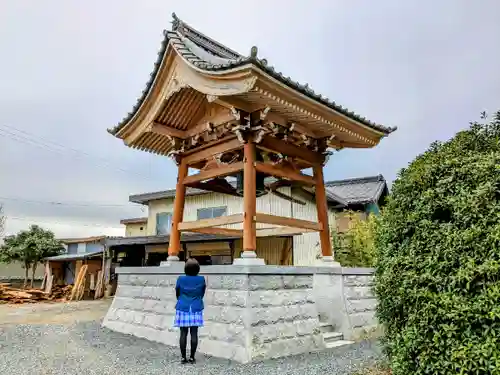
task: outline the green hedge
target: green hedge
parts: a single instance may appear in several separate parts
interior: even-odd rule
[[[447,374],[500,374],[500,111],[489,124],[472,124],[469,130],[461,132],[448,142],[432,144],[428,150],[400,172],[392,188],[391,196],[376,228],[375,241],[377,256],[375,291],[379,299],[378,316],[386,331],[383,341],[394,375]]]

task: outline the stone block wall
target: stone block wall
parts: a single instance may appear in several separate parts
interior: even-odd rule
[[[377,322],[375,316],[377,301],[373,291],[373,285],[374,281],[373,270],[369,269],[355,269],[343,268],[343,286],[345,302],[345,306],[351,329],[350,339],[356,339],[377,328]]]
[[[319,317],[321,323],[332,325],[336,331],[341,332],[346,340],[355,340],[363,336],[376,328],[377,324],[375,317],[375,311],[377,302],[372,290],[374,278],[373,274],[375,270],[367,268],[345,268],[321,267],[316,270],[314,277],[314,295]]]
[[[200,352],[245,363],[253,361],[320,350],[325,347],[319,328],[319,323],[313,292],[313,269],[302,267],[284,267],[262,266],[252,267],[230,266],[211,266],[201,268],[207,282],[207,289],[205,297],[205,327],[200,330]],[[181,271],[168,267],[118,268],[118,288],[113,302],[104,320],[103,325],[116,331],[129,334],[174,346],[178,346],[178,330],[173,327],[176,300],[175,293],[175,282]]]

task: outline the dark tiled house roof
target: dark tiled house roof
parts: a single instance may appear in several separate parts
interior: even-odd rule
[[[146,217],[141,217],[139,218],[132,218],[124,219],[120,220],[120,224],[136,224],[147,223],[148,218]]]
[[[335,200],[335,197],[341,198],[338,202],[346,205],[353,204],[362,204],[374,202],[377,202],[382,195],[383,194],[388,192],[387,183],[382,175],[374,176],[359,178],[326,182],[325,187],[327,194],[332,196],[331,200]]]
[[[387,182],[382,175],[375,176],[325,182],[325,188],[328,201],[332,203],[339,203],[345,206],[356,204],[364,204],[372,202],[377,202],[383,193],[388,193]],[[169,190],[133,195],[129,196],[129,201],[134,203],[145,204],[151,200],[175,198],[175,188]],[[212,193],[208,191],[188,187],[186,190],[186,195],[202,195]]]
[[[150,78],[132,110],[117,126],[108,130],[111,134],[116,135],[132,118],[145,100],[155,81],[158,72],[169,47],[175,49],[183,58],[196,67],[205,71],[223,71],[249,64],[254,65],[272,77],[293,89],[366,126],[387,135],[397,129],[379,125],[355,113],[314,91],[306,84],[301,84],[284,75],[269,64],[266,59],[257,58],[257,47],[252,47],[250,56],[245,57],[210,38],[188,25],[173,14],[172,31],[165,30],[161,47]]]

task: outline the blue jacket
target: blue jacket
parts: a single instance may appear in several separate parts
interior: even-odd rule
[[[178,277],[176,285],[176,291],[177,299],[176,310],[187,312],[191,311],[194,312],[201,312],[204,308],[203,298],[204,296],[206,287],[205,278],[202,276],[191,276],[183,275]]]

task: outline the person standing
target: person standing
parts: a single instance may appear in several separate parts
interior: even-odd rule
[[[200,266],[196,259],[189,258],[185,265],[185,274],[178,277],[176,284],[176,293],[177,299],[174,326],[180,328],[180,338],[179,342],[182,359],[180,363],[195,363],[195,355],[198,344],[198,328],[203,326],[204,322],[203,317],[204,304],[203,299],[205,294],[206,286],[205,278],[199,275]],[[189,332],[190,336],[191,349],[189,361],[186,356],[187,338]]]

